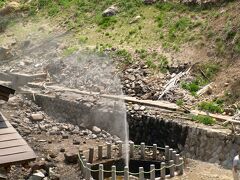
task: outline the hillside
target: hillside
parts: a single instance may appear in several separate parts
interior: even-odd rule
[[[86,49],[100,53],[107,53],[117,64],[121,77],[124,93],[132,96],[136,96],[142,99],[157,99],[161,98],[189,108],[198,108],[206,111],[222,113],[233,115],[239,107],[240,93],[239,71],[240,65],[240,35],[239,26],[240,18],[238,14],[240,7],[238,1],[201,4],[185,4],[175,1],[162,2],[158,1],[148,4],[135,0],[127,2],[119,0],[94,1],[62,0],[57,1],[38,0],[29,2],[19,1],[1,1],[2,10],[0,12],[3,16],[1,23],[2,34],[0,35],[3,46],[9,46],[14,40],[14,46],[9,48],[19,49],[19,42],[29,39],[35,43],[43,42],[52,36],[57,32],[66,31],[68,35],[61,39],[60,56],[65,58],[80,50]],[[162,96],[165,84],[179,72],[185,71],[191,66],[190,75],[179,80],[177,86]],[[202,96],[196,96],[198,90],[211,83],[210,89]],[[19,24],[24,24],[19,30]],[[103,15],[104,11],[108,14]],[[138,83],[133,85],[134,81]]]

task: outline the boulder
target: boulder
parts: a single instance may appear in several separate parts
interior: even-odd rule
[[[101,131],[101,129],[96,126],[93,126],[92,130],[95,134],[99,134]]]
[[[102,16],[107,17],[116,15],[118,12],[118,8],[114,5],[111,6],[107,8],[107,9],[103,11]]]

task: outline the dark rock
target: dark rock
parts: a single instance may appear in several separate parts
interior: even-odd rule
[[[156,0],[143,0],[143,3],[149,5],[149,4],[153,4],[156,3]]]
[[[73,145],[79,145],[80,143],[80,141],[76,139],[73,139]]]
[[[65,148],[60,148],[60,152],[65,152]]]
[[[69,137],[67,133],[63,133],[65,134],[62,134],[62,138],[64,139],[68,139],[68,137]]]
[[[77,152],[70,150],[72,151],[69,151],[65,153],[64,152],[65,162],[70,163],[76,164],[78,160],[78,157]]]

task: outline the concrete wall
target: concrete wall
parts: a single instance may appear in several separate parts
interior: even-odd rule
[[[141,115],[136,112],[128,112],[128,118],[130,135],[130,139],[137,143],[144,142],[149,145],[156,143],[160,146],[168,145],[182,152],[183,155],[190,158],[197,159],[213,163],[217,163],[223,165],[224,167],[231,168],[232,160],[240,148],[240,137],[229,135],[225,130],[213,130],[213,128],[193,123],[187,123],[187,121],[176,119],[171,119],[164,117],[151,116]],[[89,126],[95,125],[114,134],[122,133],[123,127],[120,126],[114,127],[114,123],[121,121],[121,117],[116,119],[117,114],[114,114],[109,106],[103,105],[105,103],[95,104],[93,99],[89,98],[84,100],[78,101],[74,98],[65,97],[57,98],[46,95],[36,95],[36,103],[44,109],[48,114],[60,119],[61,120],[70,122],[74,124]]]

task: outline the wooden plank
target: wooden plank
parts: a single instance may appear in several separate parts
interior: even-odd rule
[[[0,135],[0,142],[8,141],[12,140],[21,139],[23,138],[16,132],[11,134]]]
[[[3,156],[14,154],[22,153],[25,152],[32,151],[28,145],[22,145],[24,146],[12,147],[4,149],[1,149],[0,152],[0,157]]]
[[[122,96],[116,95],[101,94],[97,92],[93,92],[81,91],[77,89],[73,89],[57,86],[53,85],[51,86],[45,86],[48,88],[52,89],[56,91],[67,91],[79,94],[94,96],[97,95],[104,98],[114,99],[118,100],[122,100],[124,101],[136,103],[145,105],[152,106],[160,108],[167,109],[175,111],[180,109],[180,107],[173,103],[172,103],[165,101],[160,101],[144,100],[140,100],[134,97],[127,96],[121,95]],[[41,86],[39,85],[41,84],[32,83],[32,84]]]
[[[7,127],[9,128],[4,128],[0,130],[0,138],[1,136],[1,135],[8,134],[16,133],[16,130],[12,127]]]
[[[0,157],[0,166],[4,166],[12,164],[21,163],[32,160],[35,160],[36,158],[36,156],[33,151],[28,151],[30,152],[19,153],[21,154],[15,154],[7,156],[4,156]]]
[[[20,139],[16,140],[6,141],[0,142],[0,150],[3,149],[11,147],[15,147],[23,145],[24,145],[28,144],[22,139]],[[0,162],[1,164],[1,160]]]

